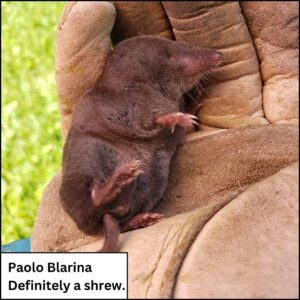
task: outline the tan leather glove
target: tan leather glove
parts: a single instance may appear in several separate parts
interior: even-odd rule
[[[209,85],[203,98],[204,104],[199,113],[202,131],[188,135],[185,143],[180,149],[171,170],[171,175],[166,193],[156,210],[165,214],[167,219],[151,227],[122,234],[120,242],[120,251],[129,251],[129,298],[211,298],[230,297],[255,298],[298,297],[297,258],[297,191],[298,165],[292,163],[298,160],[298,129],[296,125],[298,118],[298,58],[297,53],[298,39],[298,2],[278,2],[274,3],[256,2],[199,1],[191,2],[117,2],[113,4],[105,2],[76,2],[67,4],[57,30],[56,73],[64,136],[68,131],[74,107],[85,91],[96,84],[110,49],[109,33],[113,27],[113,42],[141,34],[152,34],[207,47],[216,48],[225,55],[225,64],[219,71],[216,82]],[[101,248],[102,238],[85,236],[62,209],[58,200],[60,177],[59,172],[45,190],[32,235],[32,251],[95,251]]]

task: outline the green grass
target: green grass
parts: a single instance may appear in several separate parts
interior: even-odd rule
[[[60,128],[60,120],[55,83],[54,70],[55,28],[65,3],[61,2],[2,2],[2,104],[2,174],[1,178],[2,190],[2,244],[25,237],[30,237],[33,225],[43,190],[56,171],[60,168],[63,143]]]

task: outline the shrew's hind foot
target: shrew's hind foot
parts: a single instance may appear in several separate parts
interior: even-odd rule
[[[92,186],[92,190],[91,194],[93,202],[96,206],[104,205],[109,203],[121,192],[123,188],[127,186],[133,181],[141,174],[145,172],[139,168],[142,161],[137,160],[132,162],[122,164],[114,171],[112,175],[105,183],[101,184],[97,183],[94,179]]]
[[[148,213],[142,213],[135,216],[125,223],[121,225],[120,229],[122,233],[123,232],[136,229],[141,228],[147,227],[154,224],[158,222],[162,219],[164,215],[162,214],[150,212],[146,212]]]

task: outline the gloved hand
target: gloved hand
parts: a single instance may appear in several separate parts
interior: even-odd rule
[[[290,165],[298,159],[298,130],[296,125],[298,120],[298,2],[229,2],[223,1],[167,2],[127,2],[117,1],[113,4],[105,2],[72,2],[67,4],[57,29],[56,71],[64,137],[69,128],[74,107],[82,95],[91,87],[96,85],[111,47],[110,32],[113,27],[112,37],[115,43],[132,36],[143,34],[151,34],[186,42],[196,45],[218,49],[225,55],[225,62],[218,72],[216,80],[207,86],[199,116],[202,131],[188,135],[185,144],[179,149],[177,157],[172,167],[168,188],[156,211],[162,212],[169,218],[153,226],[122,234],[120,243],[122,251],[129,251],[129,297],[145,298],[274,297],[297,297],[297,164]],[[32,234],[32,251],[94,251],[101,248],[102,239],[84,235],[62,209],[58,200],[60,177],[58,172],[45,191]]]

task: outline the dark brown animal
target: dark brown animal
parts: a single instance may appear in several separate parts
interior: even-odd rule
[[[60,190],[61,201],[64,208],[81,230],[88,234],[99,234],[104,226],[105,243],[102,251],[116,251],[120,227],[122,231],[147,226],[158,221],[163,215],[150,212],[161,198],[166,188],[170,162],[178,144],[182,142],[184,130],[197,124],[195,116],[186,113],[183,101],[185,93],[193,88],[203,74],[220,63],[223,55],[214,50],[194,47],[158,37],[141,36],[128,39],[118,44],[108,59],[100,80],[99,86],[88,92],[75,109],[71,126],[64,149],[63,162],[63,178]]]

